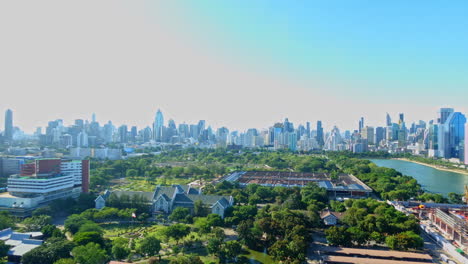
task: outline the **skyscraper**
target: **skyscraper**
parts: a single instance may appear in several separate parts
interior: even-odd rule
[[[386,125],[387,127],[392,126],[392,123],[390,115],[387,113],[386,116]]]
[[[438,113],[438,118],[437,122],[440,124],[444,124],[447,119],[450,115],[450,114],[454,112],[454,109],[452,108],[441,108]]]
[[[373,145],[375,144],[374,139],[374,127],[371,127],[367,126],[362,129],[361,135],[363,139],[367,139],[367,141],[369,145]]]
[[[363,128],[364,128],[364,119],[362,116],[359,121],[359,133],[361,133]]]
[[[466,116],[459,112],[452,112],[439,129],[441,137],[439,137],[439,157],[446,158],[446,159],[453,158],[463,159],[463,147],[465,132]]]
[[[376,127],[375,132],[375,139],[374,141],[375,145],[379,145],[381,141],[385,138],[385,129],[382,127]]]
[[[5,114],[5,127],[4,136],[6,140],[12,140],[13,138],[13,114],[12,110],[8,109]]]
[[[161,141],[162,137],[162,131],[164,124],[164,118],[162,113],[159,108],[156,113],[155,120],[153,126],[153,139],[156,141]]]
[[[316,139],[319,146],[321,149],[324,145],[324,139],[322,123],[321,121],[317,121],[317,130]]]
[[[400,127],[405,121],[404,120],[404,113],[399,113],[399,123]]]
[[[465,125],[465,129],[464,144],[464,162],[467,166],[468,164],[468,121]]]

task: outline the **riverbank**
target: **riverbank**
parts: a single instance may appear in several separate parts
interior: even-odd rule
[[[430,167],[434,169],[456,173],[465,174],[463,175],[468,175],[468,170],[460,169],[451,169],[441,166],[430,164],[425,163],[405,158],[392,158],[395,160],[400,160],[414,163],[425,166]]]

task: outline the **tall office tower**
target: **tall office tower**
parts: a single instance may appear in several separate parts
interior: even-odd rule
[[[339,130],[335,125],[325,143],[324,148],[327,150],[333,151],[337,151],[340,150],[338,145],[342,143],[342,140],[341,135]]]
[[[8,109],[5,113],[5,127],[4,134],[5,140],[10,141],[13,139],[13,114],[12,110]]]
[[[324,145],[324,137],[322,123],[321,121],[317,121],[317,132],[316,137],[317,143],[321,149]]]
[[[375,145],[379,145],[382,140],[384,140],[385,136],[385,129],[382,127],[377,127],[375,130],[375,139],[374,141]]]
[[[83,129],[84,127],[84,121],[81,119],[76,119],[75,122],[75,127],[76,125],[79,129]]]
[[[294,151],[298,150],[297,149],[297,134],[293,132],[292,133],[288,133],[288,146],[289,150]]]
[[[404,113],[399,113],[399,125],[403,124],[405,122],[404,119]]]
[[[132,126],[131,129],[130,133],[131,141],[134,142],[136,141],[136,138],[138,134],[137,130],[137,126]]]
[[[310,122],[306,122],[306,134],[307,138],[310,138],[311,129],[310,128]]]
[[[143,131],[143,142],[149,142],[151,140],[151,136],[152,132],[150,127],[148,125]]]
[[[454,112],[454,109],[452,108],[441,108],[438,113],[438,116],[437,123],[442,124],[444,124],[447,119],[450,115],[450,114]]]
[[[83,131],[79,133],[77,137],[77,147],[88,147],[89,144],[88,139],[89,141],[88,134],[85,132],[87,131]]]
[[[105,142],[108,143],[112,142],[113,141],[114,127],[111,121],[108,121],[108,123],[104,125],[103,132],[103,137]]]
[[[467,166],[468,164],[468,121],[465,125],[465,129],[464,144],[464,162]]]
[[[164,118],[162,113],[159,108],[156,113],[155,120],[153,126],[153,139],[156,141],[161,141],[162,137],[162,131],[164,124]]]
[[[442,125],[440,125],[439,130],[439,157],[448,159],[450,158],[454,158],[463,159],[463,145],[465,133],[465,129],[466,119],[465,115],[459,112],[452,112]]]
[[[289,122],[288,118],[285,118],[283,125],[285,133],[286,132],[293,132],[294,130],[294,128],[293,123]]]
[[[366,126],[362,129],[361,135],[363,139],[367,139],[367,141],[369,145],[373,145],[375,144],[374,139],[374,127]]]
[[[189,138],[190,136],[190,132],[189,125],[188,125],[184,123],[183,124],[179,124],[178,129],[179,136],[182,138]]]
[[[128,141],[128,129],[126,125],[123,125],[119,127],[118,131],[119,135],[119,139],[120,143],[127,143]]]
[[[199,130],[198,125],[192,125],[194,124],[190,125],[190,137],[194,139],[198,139],[199,134]]]
[[[359,133],[361,133],[363,128],[364,128],[364,119],[362,116],[359,121]]]
[[[392,123],[390,115],[387,113],[386,116],[386,126],[388,127],[392,125]]]

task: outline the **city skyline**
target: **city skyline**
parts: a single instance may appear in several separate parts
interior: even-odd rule
[[[44,129],[49,121],[62,120],[65,126],[73,125],[78,120],[87,121],[91,123],[94,120],[101,125],[104,125],[111,121],[115,127],[126,126],[130,127],[135,126],[140,130],[148,127],[154,130],[156,122],[158,121],[159,127],[168,125],[169,121],[173,121],[177,124],[196,124],[200,121],[206,122],[206,127],[210,127],[214,129],[225,127],[232,131],[238,131],[243,132],[253,128],[260,130],[266,130],[274,124],[283,122],[286,118],[296,126],[301,125],[307,126],[308,121],[314,131],[316,122],[320,122],[320,124],[326,133],[330,132],[334,127],[338,127],[343,134],[346,131],[356,131],[360,132],[361,124],[365,127],[372,127],[374,128],[387,126],[388,118],[390,116],[394,123],[399,123],[399,117],[402,113],[405,117],[404,120],[407,126],[413,123],[434,121],[436,124],[439,117],[441,109],[450,109],[463,114],[468,114],[453,107],[449,108],[444,107],[434,110],[432,118],[426,120],[422,119],[408,120],[407,113],[396,112],[392,113],[387,112],[383,113],[380,119],[374,122],[369,120],[366,115],[360,115],[354,122],[355,124],[350,127],[345,127],[338,123],[332,123],[320,118],[315,120],[306,120],[302,122],[292,119],[287,116],[277,118],[264,126],[255,126],[238,129],[227,125],[224,125],[219,121],[210,122],[206,119],[201,117],[188,121],[178,119],[167,115],[164,109],[157,108],[157,110],[151,112],[153,117],[140,125],[131,122],[127,123],[118,123],[111,119],[107,120],[99,118],[99,114],[95,112],[91,112],[89,116],[85,116],[82,118],[73,118],[68,120],[60,117],[48,120],[38,120],[42,125],[34,127],[29,131],[21,126],[21,120],[18,125],[15,109],[6,109],[4,117],[9,113],[15,117],[12,119],[13,127],[17,127],[27,134],[34,134],[38,128]],[[1,133],[5,131],[6,122],[0,129]],[[214,125],[220,123],[222,125]]]
[[[464,29],[466,25],[466,3],[451,3],[453,5],[405,3],[403,8],[390,8],[384,3],[365,4],[368,8],[348,3],[319,3],[289,4],[258,2],[248,9],[245,0],[234,3],[218,3],[214,6],[185,4],[175,1],[164,3],[109,1],[96,2],[91,9],[86,4],[46,1],[39,3],[32,2],[29,9],[16,2],[0,3],[1,25],[15,25],[14,27],[0,26],[5,41],[0,44],[1,55],[0,68],[4,74],[0,84],[9,96],[3,107],[15,109],[17,124],[30,132],[43,120],[87,118],[94,110],[101,120],[113,120],[116,124],[131,123],[141,126],[148,124],[156,107],[164,110],[168,116],[181,121],[194,122],[201,117],[214,126],[226,126],[241,130],[251,127],[264,127],[286,116],[298,123],[321,119],[329,130],[334,124],[347,129],[354,127],[357,119],[364,114],[370,123],[380,121],[382,113],[406,112],[409,120],[430,120],[435,109],[449,105],[464,113],[468,112],[465,102],[468,70],[465,48],[468,42]],[[444,21],[444,25],[427,20],[432,16]],[[239,23],[238,17],[246,18]]]

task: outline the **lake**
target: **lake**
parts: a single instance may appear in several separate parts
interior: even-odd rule
[[[459,193],[460,194],[464,193],[464,186],[468,184],[468,175],[452,172],[439,170],[426,166],[402,160],[380,159],[369,159],[378,166],[392,168],[402,173],[402,174],[414,177],[418,182],[427,191],[446,195],[451,192]]]

